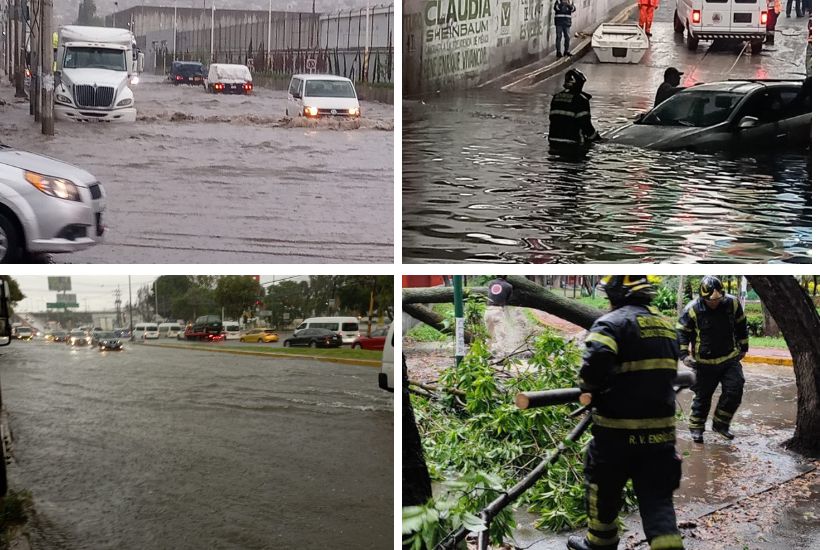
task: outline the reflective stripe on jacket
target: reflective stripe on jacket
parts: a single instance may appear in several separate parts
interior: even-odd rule
[[[571,21],[572,13],[576,12],[576,8],[573,4],[563,3],[559,0],[556,0],[553,7],[555,15],[554,16],[554,21],[556,26],[571,26]]]
[[[594,394],[593,434],[601,444],[630,445],[642,445],[675,444],[675,396],[673,381],[677,373],[676,333],[672,324],[662,317],[657,309],[651,306],[630,304],[619,308],[599,318],[591,328],[585,343],[586,348],[580,373],[580,388]]]
[[[582,93],[574,93],[564,90],[554,95],[551,102],[549,118],[550,122],[548,141],[555,144],[569,144],[581,145],[595,135],[595,130],[592,126],[589,99],[589,95]]]
[[[727,294],[723,298],[717,308],[712,311],[701,298],[694,299],[684,308],[677,325],[679,357],[685,358],[690,352],[697,363],[706,365],[719,364],[729,361],[748,351],[748,329],[745,314],[737,298]]]

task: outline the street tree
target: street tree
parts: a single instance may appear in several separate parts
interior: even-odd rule
[[[811,298],[794,277],[788,276],[747,276],[751,284],[766,306],[768,311],[781,330],[793,359],[797,388],[797,417],[793,437],[786,443],[786,447],[797,452],[816,457],[820,456],[820,368],[820,317]]]
[[[25,298],[25,296],[22,292],[17,281],[10,276],[6,275],[0,276],[0,280],[4,280],[8,281],[9,285],[9,315],[13,314],[14,307],[17,303]]]
[[[310,284],[306,281],[302,281],[284,280],[267,288],[267,296],[263,299],[267,309],[271,311],[272,318],[276,323],[285,322],[285,314],[287,314],[289,320],[302,319],[309,315],[310,311],[309,306],[309,302]]]
[[[103,18],[96,16],[97,8],[94,0],[82,0],[78,9],[78,16],[75,24],[79,25],[98,26],[103,26]]]
[[[258,282],[252,276],[241,276],[231,275],[219,277],[216,283],[216,287],[214,293],[214,297],[218,306],[224,309],[226,318],[234,319],[238,319],[248,308],[252,308],[259,299],[262,290]]]

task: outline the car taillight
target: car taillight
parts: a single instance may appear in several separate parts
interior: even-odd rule
[[[244,89],[247,90],[252,90],[253,86],[252,84],[248,83],[244,85]]]
[[[692,22],[695,23],[700,23],[701,19],[701,14],[700,10],[693,10],[692,15]]]
[[[760,24],[762,25],[766,25],[768,20],[768,14],[766,11],[762,11],[760,17]]]
[[[182,80],[183,78],[182,76],[178,75],[176,76],[176,80]]]

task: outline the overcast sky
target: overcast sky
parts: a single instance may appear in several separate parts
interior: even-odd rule
[[[119,287],[123,306],[128,302],[129,277],[125,275],[111,275],[109,276],[75,276],[71,277],[72,290],[68,294],[76,294],[79,311],[114,311],[115,290]],[[46,310],[46,302],[56,302],[56,292],[48,290],[48,280],[46,276],[14,276],[26,298],[17,304],[15,311],[20,312],[37,312]],[[137,297],[137,292],[140,287],[152,284],[156,276],[131,276],[131,286],[132,298],[136,303]],[[264,285],[271,283],[275,277],[271,275],[261,275],[260,282]],[[291,279],[300,280],[307,276],[277,276],[276,280]]]

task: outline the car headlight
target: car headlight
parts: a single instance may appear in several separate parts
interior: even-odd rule
[[[357,107],[353,108],[350,108],[348,111],[350,115],[357,116],[360,114],[360,109]]]
[[[304,114],[307,116],[317,116],[318,114],[318,108],[316,107],[311,106],[307,106],[305,107],[304,108]]]
[[[135,85],[139,84],[139,80],[140,81],[138,76],[133,76],[132,78],[131,76],[130,83],[131,85]]]
[[[57,94],[56,96],[56,100],[58,103],[71,104],[71,102],[70,98],[66,96],[61,94]]]
[[[124,107],[132,104],[133,100],[131,98],[127,98],[118,102],[116,106],[119,107]]]
[[[81,201],[80,193],[76,185],[72,182],[66,179],[58,178],[28,171],[25,171],[25,179],[43,193],[53,197],[74,201]]]

